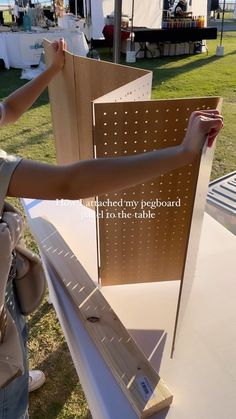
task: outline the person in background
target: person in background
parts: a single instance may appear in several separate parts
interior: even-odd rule
[[[217,110],[211,111],[196,111],[191,115],[185,137],[180,145],[160,150],[131,156],[85,160],[66,165],[52,165],[7,155],[4,151],[0,150],[0,186],[6,186],[7,196],[43,199],[80,199],[120,190],[145,182],[179,167],[183,167],[195,159],[207,138],[210,144],[223,126],[222,119]],[[14,278],[14,266],[9,265],[7,288],[5,303],[18,328],[18,334],[24,356],[25,373],[15,379],[14,375],[4,388],[0,388],[0,413],[4,419],[28,419],[28,392],[29,376],[27,367],[26,334],[25,320],[19,311],[13,286]],[[7,97],[0,105],[0,124],[4,125],[15,122],[34,102],[52,79],[63,69],[65,44],[62,39],[58,43],[54,43],[54,55],[52,63],[43,73]],[[7,234],[5,240],[11,240],[10,228],[4,220],[0,224],[0,229]],[[0,362],[1,360],[1,338],[0,340]],[[0,290],[4,288],[0,286]]]
[[[174,10],[174,17],[178,19],[188,17],[192,15],[192,12],[187,12],[187,0],[180,0],[176,6]]]

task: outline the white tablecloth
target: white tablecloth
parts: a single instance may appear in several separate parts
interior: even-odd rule
[[[63,37],[66,41],[68,46],[68,51],[74,53],[72,54],[85,56],[88,51],[88,46],[84,34],[78,30],[74,31],[61,30],[57,31],[47,31],[38,33],[16,32],[8,32],[0,34],[0,58],[4,60],[6,68],[24,68],[30,65],[35,65],[39,64],[41,54],[43,51],[43,39],[54,40],[58,40]]]
[[[58,17],[58,26],[61,28],[66,29],[70,29],[74,28],[78,26],[78,19],[74,18],[76,17],[72,15],[68,15],[64,17]]]

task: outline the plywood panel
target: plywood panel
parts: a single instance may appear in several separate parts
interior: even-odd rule
[[[198,177],[196,187],[195,197],[192,214],[191,225],[187,247],[186,256],[184,264],[184,270],[179,295],[175,325],[175,328],[172,347],[172,355],[175,347],[175,340],[178,335],[182,322],[189,298],[190,293],[194,279],[197,259],[202,226],[206,201],[207,192],[210,179],[212,164],[216,143],[209,149],[205,143],[205,145],[203,150],[199,167]],[[219,98],[215,106],[220,112],[222,105],[222,99]]]
[[[71,53],[66,52],[64,69],[53,79],[49,86],[49,94],[51,109],[56,149],[57,161],[62,164],[67,163],[69,159],[73,156],[77,157],[79,154],[77,119],[75,82],[74,77],[74,57]],[[51,63],[52,49],[51,42],[45,41],[44,42],[45,55],[47,64]]]
[[[36,218],[31,221],[32,228],[36,236],[41,250],[44,256],[55,271],[59,280],[77,311],[78,315],[111,371],[111,372],[134,409],[140,419],[146,417],[170,405],[173,397],[163,381],[151,366],[104,297],[77,259],[55,227],[45,219],[41,218]]]
[[[100,259],[100,273],[102,285],[173,280],[181,280],[185,262],[197,182],[200,158],[200,154],[193,163],[182,168],[171,172],[144,184],[98,198],[99,239]],[[125,156],[173,146],[181,143],[184,137],[189,117],[194,109],[211,109],[217,106],[218,98],[197,98],[192,99],[167,100],[127,103],[95,104],[95,116],[94,139],[97,153],[97,157]],[[164,201],[166,206],[161,206]]]
[[[67,52],[65,53],[65,65],[63,69],[49,85],[49,90],[57,157],[58,164],[71,163],[83,159],[89,159],[94,157],[92,133],[92,101],[129,83],[144,76],[149,75],[147,83],[151,93],[151,73],[148,71],[82,57],[75,56]],[[52,58],[52,48],[50,42],[45,41],[45,54],[47,63],[50,63]]]

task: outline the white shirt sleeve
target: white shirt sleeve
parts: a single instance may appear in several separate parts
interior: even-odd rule
[[[0,149],[0,218],[1,216],[2,210],[4,202],[7,192],[11,177],[18,164],[19,164],[22,159],[19,157],[13,155],[9,155],[4,151]]]
[[[3,123],[5,118],[5,109],[3,103],[0,102],[0,126],[4,124]]]

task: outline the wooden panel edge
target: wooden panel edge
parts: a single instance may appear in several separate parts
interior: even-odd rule
[[[60,279],[60,283],[67,292],[70,299],[77,311],[85,327],[93,341],[123,392],[126,396],[133,407],[139,418],[145,418],[157,412],[170,405],[173,399],[172,395],[167,387],[148,361],[106,300],[64,241],[53,225],[44,219],[38,218],[30,221],[31,228],[38,242],[41,251],[49,261],[55,271]],[[148,387],[149,395],[149,400],[144,400],[146,389],[144,388],[142,395],[142,381],[143,379]],[[99,321],[88,321],[88,318],[99,317]],[[70,260],[71,266],[71,270],[68,266],[66,257]],[[124,367],[127,368],[126,373],[121,376]],[[129,378],[126,384],[123,378],[127,376]],[[78,300],[78,295],[82,296],[82,300]],[[76,286],[78,292],[76,297],[75,290]]]

